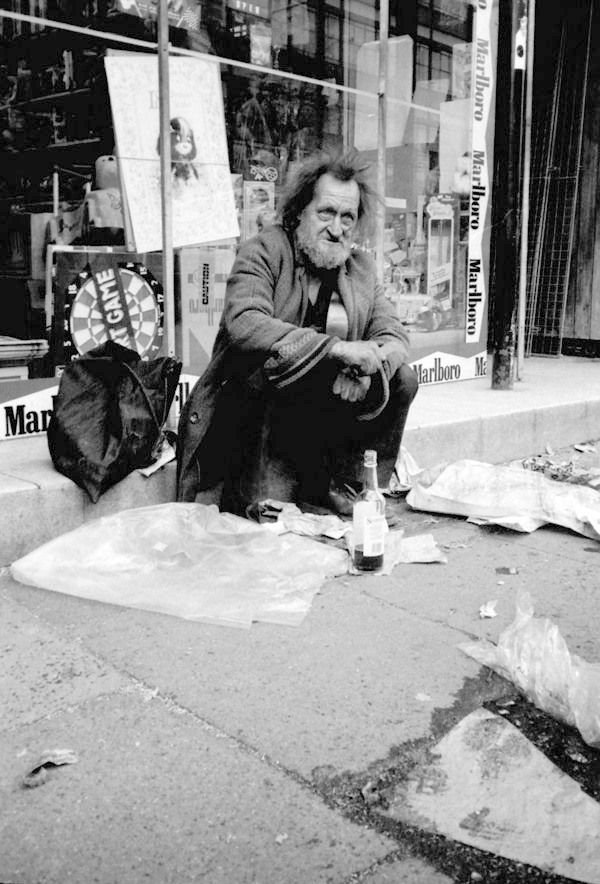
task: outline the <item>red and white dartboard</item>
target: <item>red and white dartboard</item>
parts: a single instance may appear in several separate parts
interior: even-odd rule
[[[154,358],[160,349],[163,337],[164,297],[161,285],[141,263],[125,263],[93,271],[89,266],[77,276],[76,280],[68,287],[65,308],[65,347],[67,359],[81,355],[111,340],[115,341],[137,352],[141,358]]]

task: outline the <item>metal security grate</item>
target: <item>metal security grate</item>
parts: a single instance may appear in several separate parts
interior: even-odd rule
[[[573,52],[573,45],[581,45],[581,22],[566,15],[562,26],[554,73],[554,87],[546,102],[533,128],[530,191],[530,216],[527,269],[527,295],[525,325],[525,355],[559,356],[561,352],[565,310],[577,215],[577,200],[589,53],[589,39],[585,51]],[[591,18],[591,4],[587,24]]]

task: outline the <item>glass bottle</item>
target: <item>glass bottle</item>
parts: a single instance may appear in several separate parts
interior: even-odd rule
[[[364,452],[362,488],[355,501],[353,509],[353,528],[354,550],[353,563],[355,568],[360,571],[378,572],[383,568],[385,537],[387,526],[385,515],[385,499],[378,486],[377,467],[377,452],[369,449]]]

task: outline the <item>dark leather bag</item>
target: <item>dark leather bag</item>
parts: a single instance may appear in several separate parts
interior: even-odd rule
[[[61,377],[47,431],[49,451],[55,468],[85,490],[94,504],[106,490],[136,469],[148,466],[156,460],[156,453],[165,432],[165,423],[176,392],[182,364],[169,356],[143,362],[137,353],[114,342],[108,342],[67,365]]]

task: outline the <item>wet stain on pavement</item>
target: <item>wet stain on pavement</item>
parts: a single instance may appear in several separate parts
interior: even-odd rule
[[[588,795],[600,802],[600,752],[586,745],[576,730],[555,720],[529,703],[511,683],[484,667],[476,678],[468,679],[450,707],[434,710],[430,736],[393,747],[387,757],[372,764],[364,772],[338,773],[328,767],[313,770],[313,786],[327,804],[359,825],[366,826],[397,841],[401,856],[419,856],[458,884],[471,884],[475,881],[492,884],[568,884],[573,880],[521,862],[517,862],[453,840],[439,833],[420,827],[418,818],[413,819],[410,824],[393,819],[387,812],[393,795],[417,768],[434,770],[436,757],[433,751],[435,744],[460,721],[476,709],[482,707],[510,721],[539,750],[559,768],[575,780]],[[485,808],[481,808],[463,820],[463,826],[485,830]],[[423,783],[423,789],[444,789],[444,783],[436,781]],[[347,880],[358,884],[363,878],[358,875]]]

